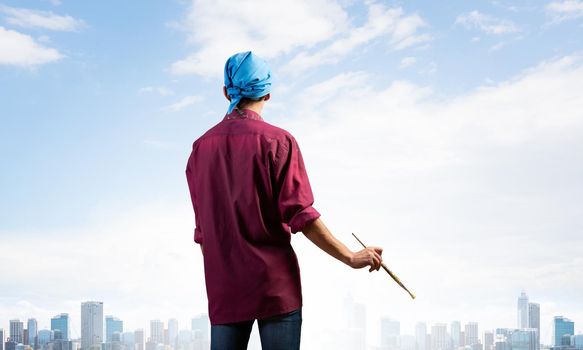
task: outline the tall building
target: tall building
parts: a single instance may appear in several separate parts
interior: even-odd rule
[[[86,302],[82,302],[81,307],[81,350],[99,350],[103,341],[103,302],[88,301]]]
[[[494,336],[493,332],[489,331],[485,331],[483,335],[483,342],[484,350],[493,350],[494,342]]]
[[[38,328],[37,320],[34,318],[30,318],[27,322],[28,335],[28,339],[27,343],[33,348],[31,349],[36,349],[38,346],[37,338]]]
[[[474,322],[469,322],[465,325],[464,330],[465,342],[465,346],[469,346],[480,343],[479,342],[479,341],[478,323]]]
[[[381,334],[380,332],[381,340],[381,350],[394,350],[399,347],[400,327],[400,322],[389,318],[381,318]]]
[[[134,339],[135,349],[133,350],[144,350],[145,343],[145,339],[144,330],[142,329],[136,329],[134,332]]]
[[[209,318],[207,314],[201,314],[196,317],[192,318],[191,323],[191,331],[193,332],[194,340],[196,346],[200,346],[200,348],[207,348],[210,341],[210,331],[209,333],[210,326],[210,322]]]
[[[460,340],[461,332],[461,323],[458,321],[452,321],[450,327],[450,328],[452,343],[453,348],[456,349],[461,346],[461,338]]]
[[[133,332],[123,332],[122,334],[121,341],[125,349],[126,350],[134,350],[135,348],[135,333]]]
[[[510,336],[510,346],[512,350],[536,350],[537,333],[536,329],[530,328],[526,328],[524,329],[520,329],[514,330]]]
[[[442,323],[437,323],[432,326],[431,331],[431,350],[447,350],[448,346],[447,328],[446,324]]]
[[[563,345],[563,336],[568,335],[574,335],[574,322],[562,316],[555,316],[553,322],[552,337],[553,335],[553,346],[559,346]]]
[[[164,342],[164,323],[160,320],[151,320],[150,323],[150,340],[152,343],[159,344],[163,344]]]
[[[426,323],[424,322],[418,322],[415,327],[416,349],[419,350],[428,350],[427,345],[427,332]]]
[[[178,334],[178,320],[176,319],[169,319],[168,322],[168,343],[173,347],[175,347],[176,342],[176,338]]]
[[[573,336],[572,337],[572,341],[571,343],[575,349],[583,350],[583,334],[578,334]]]
[[[109,315],[105,317],[106,331],[106,342],[112,342],[113,340],[113,334],[117,332],[119,334],[123,333],[123,321],[110,315]]]
[[[366,309],[365,305],[354,300],[352,296],[348,295],[344,300],[345,320],[345,329],[343,333],[343,337],[342,342],[344,342],[347,348],[358,350],[364,350],[366,346]]]
[[[0,350],[4,350],[4,331],[1,327],[0,330]]]
[[[24,331],[23,322],[22,322],[18,319],[13,319],[15,320],[10,320],[10,340],[18,344],[23,343],[24,339]]]
[[[60,331],[62,341],[63,340],[69,340],[69,317],[68,313],[62,313],[60,314],[55,316],[51,318],[51,329],[53,332],[58,331]]]
[[[519,297],[517,303],[517,328],[521,329],[530,327],[528,325],[528,298],[525,292],[523,291]]]
[[[540,350],[540,305],[537,303],[528,303],[528,315],[529,319],[528,323],[528,327],[532,329],[536,329],[537,332],[536,337],[537,337],[536,344],[536,350]]]
[[[53,332],[50,330],[44,329],[38,331],[38,338],[39,348],[44,349],[49,343],[53,341]]]

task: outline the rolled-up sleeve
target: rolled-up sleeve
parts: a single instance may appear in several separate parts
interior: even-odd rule
[[[320,217],[320,213],[313,207],[314,199],[304,163],[298,144],[294,138],[290,137],[285,142],[281,143],[278,150],[277,165],[278,172],[277,173],[278,183],[276,188],[278,189],[277,202],[278,210],[283,222],[289,226],[292,233],[302,231],[305,225]]]

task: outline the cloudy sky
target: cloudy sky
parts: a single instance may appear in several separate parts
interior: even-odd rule
[[[356,231],[367,244],[384,246],[384,260],[419,297],[414,302],[382,272],[354,271],[325,255],[300,234],[291,239],[301,262],[304,296],[303,348],[322,349],[316,334],[332,334],[343,327],[344,301],[348,296],[367,306],[367,344],[379,344],[379,317],[400,319],[402,332],[412,334],[415,322],[479,321],[480,330],[516,326],[516,300],[522,289],[541,306],[542,342],[549,343],[552,316],[561,314],[574,320],[576,331],[583,332],[583,110],[583,1],[449,1],[436,8],[429,1],[357,1],[347,0],[86,2],[62,0],[0,1],[0,328],[8,329],[8,319],[37,317],[40,327],[50,327],[50,317],[63,311],[72,314],[72,336],[79,336],[80,301],[103,300],[106,312],[124,320],[126,329],[147,328],[148,319],[176,317],[185,329],[190,317],[207,311],[201,254],[192,239],[194,219],[183,170],[193,141],[223,117],[228,105],[221,92],[223,62],[234,52],[252,50],[269,61],[274,75],[274,91],[262,117],[292,132],[301,146],[319,210],[332,232],[354,250],[360,248],[349,234]]]

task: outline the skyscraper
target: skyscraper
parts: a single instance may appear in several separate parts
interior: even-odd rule
[[[536,329],[536,349],[534,350],[539,350],[540,348],[540,305],[537,303],[528,303],[528,317],[529,319],[528,323],[528,327],[532,329]]]
[[[555,316],[553,322],[553,328],[552,332],[553,340],[553,346],[561,346],[563,342],[562,343],[563,336],[568,335],[574,335],[574,322],[562,316]]]
[[[116,332],[120,334],[123,333],[123,321],[110,315],[109,315],[105,317],[106,331],[106,342],[112,342],[113,340],[113,334]]]
[[[489,331],[485,331],[483,337],[483,342],[484,350],[493,350],[494,342],[494,336],[493,332]]]
[[[174,319],[169,319],[168,322],[168,338],[169,344],[173,347],[175,347],[176,343],[176,338],[178,334],[178,320]]]
[[[88,301],[81,304],[81,350],[99,350],[103,341],[103,302]]]
[[[33,318],[29,318],[27,322],[28,335],[28,344],[34,349],[38,348],[37,347],[37,339],[38,327],[37,320]]]
[[[24,339],[24,331],[23,322],[22,322],[18,319],[13,319],[15,320],[10,320],[10,340],[13,341],[18,344],[23,343]]]
[[[4,331],[1,327],[0,330],[0,350],[4,350]]]
[[[381,350],[393,350],[398,348],[398,342],[400,334],[400,322],[389,318],[381,318]]]
[[[135,349],[133,350],[144,350],[145,340],[144,330],[142,329],[136,329],[134,332],[134,339]]]
[[[536,350],[536,343],[537,339],[536,334],[537,333],[536,329],[528,328],[520,329],[514,330],[510,336],[510,346],[512,350]]]
[[[207,344],[209,343],[210,339],[210,335],[209,330],[210,326],[210,322],[209,318],[207,314],[201,314],[196,317],[192,318],[191,323],[191,330],[195,337],[195,344],[199,345],[203,348],[208,348]]]
[[[465,326],[464,332],[465,338],[465,344],[466,346],[470,345],[478,344],[479,340],[478,323],[474,322],[468,322]]]
[[[452,321],[450,326],[451,330],[450,329],[451,335],[453,348],[456,349],[461,345],[460,339],[461,331],[461,323],[458,321]]]
[[[448,346],[447,329],[446,324],[442,323],[437,323],[432,326],[431,331],[431,350],[446,350]]]
[[[38,331],[38,340],[39,346],[40,348],[44,348],[47,344],[53,340],[53,332],[50,330],[44,329]]]
[[[418,322],[415,327],[416,349],[419,350],[428,350],[427,347],[427,341],[426,343],[427,336],[427,332],[426,323],[424,322]]]
[[[157,344],[163,344],[164,342],[164,323],[160,320],[151,320],[150,323],[150,341]]]
[[[60,332],[62,340],[69,340],[69,315],[66,313],[62,313],[60,314],[55,316],[51,318],[51,330],[54,332],[58,330]]]
[[[528,325],[528,298],[525,292],[523,291],[519,297],[518,299],[517,306],[517,328],[521,329],[530,327]]]

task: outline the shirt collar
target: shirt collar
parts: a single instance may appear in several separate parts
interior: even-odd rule
[[[235,107],[231,113],[227,113],[224,118],[223,120],[242,119],[246,119],[263,121],[262,117],[257,113],[249,109],[236,109]]]

